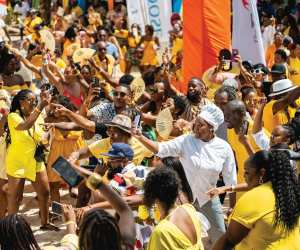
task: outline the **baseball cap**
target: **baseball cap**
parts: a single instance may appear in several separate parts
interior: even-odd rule
[[[271,69],[271,73],[274,74],[284,74],[286,73],[286,69],[284,65],[282,64],[274,64]]]
[[[107,156],[111,158],[126,158],[131,161],[133,158],[134,153],[132,149],[128,144],[124,143],[113,143],[108,153],[102,154],[103,156]]]

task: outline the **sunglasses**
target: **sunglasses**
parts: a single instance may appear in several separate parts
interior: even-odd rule
[[[113,94],[114,97],[118,97],[119,96],[123,98],[127,95],[126,93],[122,92],[114,91]]]
[[[156,88],[149,88],[148,90],[150,94],[153,93],[151,94],[158,93],[158,89]]]
[[[99,51],[106,51],[106,48],[98,48]]]

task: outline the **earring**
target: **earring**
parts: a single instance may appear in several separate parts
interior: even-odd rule
[[[260,185],[263,184],[263,177],[261,176],[260,175],[259,182]]]

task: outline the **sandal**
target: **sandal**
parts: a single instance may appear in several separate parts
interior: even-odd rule
[[[48,223],[40,227],[40,230],[47,231],[60,231],[60,229],[56,226],[50,223]]]

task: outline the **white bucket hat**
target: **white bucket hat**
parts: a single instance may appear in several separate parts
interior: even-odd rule
[[[269,97],[271,97],[283,94],[288,92],[298,87],[294,85],[293,84],[289,79],[281,79],[283,80],[279,80],[273,83],[271,89],[271,94],[270,92]]]

